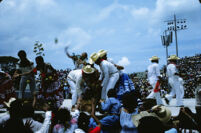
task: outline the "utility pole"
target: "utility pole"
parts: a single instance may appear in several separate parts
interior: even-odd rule
[[[175,35],[176,50],[176,55],[179,56],[178,50],[178,46],[177,33],[178,30],[183,30],[187,29],[186,20],[187,19],[176,19],[176,15],[174,13],[174,20],[169,20],[165,21],[167,24],[167,28],[168,26],[167,31],[174,31]]]

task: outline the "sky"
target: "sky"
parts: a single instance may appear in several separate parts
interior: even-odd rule
[[[45,61],[51,63],[53,67],[57,69],[74,68],[72,60],[65,55],[64,48],[69,45],[69,52],[79,54],[83,52],[87,52],[89,56],[94,52],[104,49],[108,51],[108,57],[110,58],[116,63],[124,66],[127,73],[138,72],[145,71],[150,63],[149,58],[155,55],[160,57],[160,66],[166,64],[166,56],[165,49],[162,45],[160,37],[167,28],[167,24],[163,21],[172,20],[175,13],[178,19],[187,19],[187,29],[179,31],[177,32],[178,39],[179,57],[192,56],[201,52],[201,5],[198,0],[3,0],[0,4],[0,56],[12,56],[17,57],[18,50],[24,49],[27,53],[27,57],[33,61],[36,56],[33,50],[36,40],[44,44]],[[176,54],[175,45],[175,40],[169,47],[169,55]],[[58,38],[58,43],[55,43],[55,38]]]

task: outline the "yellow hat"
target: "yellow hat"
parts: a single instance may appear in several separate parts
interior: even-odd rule
[[[181,59],[175,55],[171,55],[168,59],[169,60],[176,60]]]
[[[107,51],[102,49],[103,50],[99,50],[98,53],[100,57],[102,57],[106,55],[107,53]]]
[[[92,53],[89,60],[91,64],[92,63],[93,64],[94,63],[98,60],[100,56],[98,56],[100,55],[96,53]]]
[[[87,65],[82,68],[83,72],[87,74],[91,74],[94,73],[95,69],[92,67],[90,66],[92,65]]]
[[[156,56],[152,56],[149,60],[153,61],[154,60],[159,60],[160,58]]]
[[[95,53],[96,52],[92,53],[89,59],[89,64],[92,64],[90,65],[94,64],[93,60],[91,58]]]

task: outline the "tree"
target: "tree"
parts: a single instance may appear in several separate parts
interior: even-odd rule
[[[45,56],[44,51],[43,44],[38,41],[36,41],[36,43],[34,45],[34,50],[33,51],[36,55],[37,56]]]

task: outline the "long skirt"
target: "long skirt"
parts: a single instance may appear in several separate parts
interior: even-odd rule
[[[133,82],[126,73],[124,73],[120,75],[119,83],[117,87],[116,85],[117,94],[117,98],[120,100],[122,100],[122,97],[124,93],[129,92],[135,90],[134,83]]]

